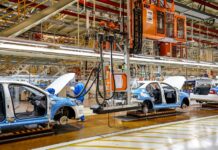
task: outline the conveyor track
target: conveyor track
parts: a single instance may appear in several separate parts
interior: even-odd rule
[[[203,106],[201,107],[206,108],[214,108],[218,109],[218,103],[206,103],[201,105]]]
[[[170,110],[165,110],[156,112],[152,112],[147,114],[143,114],[142,112],[138,111],[131,111],[127,112],[127,115],[125,116],[118,116],[117,118],[121,119],[123,121],[134,121],[141,120],[150,119],[159,118],[171,116],[177,115],[182,113],[184,113],[179,111],[173,110],[168,109]]]
[[[0,136],[0,143],[4,143],[9,142],[20,140],[32,138],[45,136],[54,134],[54,132],[52,128],[35,128],[33,129],[27,129],[11,132],[5,133],[1,133]]]

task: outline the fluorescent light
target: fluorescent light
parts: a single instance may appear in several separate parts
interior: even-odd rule
[[[125,54],[112,52],[113,56],[115,55],[122,56]],[[110,54],[110,52],[105,52],[104,50],[103,54]]]
[[[60,46],[61,49],[75,51],[88,52],[94,52],[94,50],[84,49],[80,49],[72,47]]]
[[[86,50],[73,48],[69,50],[57,49],[48,48],[38,47],[28,46],[12,44],[1,43],[0,46],[1,50],[4,51],[8,49],[9,49],[11,53],[16,52],[31,53],[37,53],[41,55],[43,54],[47,55],[62,56],[62,57],[69,56],[75,56],[75,58],[80,57],[85,57],[100,58],[100,54],[96,53],[95,53],[91,50]],[[208,67],[218,68],[218,65],[210,63],[205,63],[199,62],[201,63],[186,61],[182,61],[162,59],[155,59],[151,57],[151,58],[145,56],[143,57],[130,57],[130,63],[136,63],[138,62],[145,63],[164,64],[180,65],[189,66]],[[115,54],[113,57],[116,60],[124,60],[124,56]],[[106,58],[110,58],[110,54],[103,54],[103,57]]]
[[[48,47],[48,45],[44,44],[39,43],[41,44],[33,43],[26,42],[14,41],[0,40],[0,42],[5,43],[9,43],[23,45],[33,46],[42,47]]]

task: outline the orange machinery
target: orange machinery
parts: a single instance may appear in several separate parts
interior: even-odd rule
[[[119,25],[116,23],[112,21],[103,21],[103,20],[99,22],[99,26],[101,30],[109,32],[112,32],[111,35],[113,32],[114,31],[118,31],[119,29]],[[110,50],[111,46],[110,42],[107,40],[105,41],[103,41],[102,44],[102,49],[106,50]],[[116,50],[117,47],[115,41],[113,44],[113,50]],[[98,48],[98,41],[96,41],[95,44],[95,48]]]
[[[187,58],[187,49],[185,45],[181,43],[176,43],[164,42],[160,42],[160,56],[166,56],[180,58]]]
[[[139,38],[145,38],[154,40],[158,40],[162,41],[167,42],[167,40],[162,40],[168,38],[172,39],[169,42],[170,42],[173,38],[174,42],[185,42],[186,40],[186,17],[175,12],[174,1],[175,0],[171,0],[171,3],[168,3],[167,0],[132,0],[131,6],[130,6],[133,11],[132,10],[131,19],[131,24],[132,28],[131,30],[131,34],[133,38],[133,49],[139,49],[134,52],[140,51],[142,42],[142,39]],[[168,46],[172,46],[172,44],[166,44],[167,46],[161,46],[160,53],[166,55],[170,52],[170,48]],[[138,16],[141,15],[141,17]]]
[[[127,90],[127,75],[124,73],[114,73],[114,78],[112,77],[112,73],[110,71],[109,66],[106,66],[106,88],[107,92],[111,92],[114,91],[115,86],[114,84],[114,79],[115,80],[116,88],[116,92],[123,92]]]

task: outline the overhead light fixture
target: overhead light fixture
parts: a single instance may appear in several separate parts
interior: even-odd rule
[[[96,53],[93,52],[95,51],[90,50],[86,50],[73,48],[73,51],[71,47],[71,50],[57,49],[48,48],[38,47],[29,46],[12,44],[5,43],[1,43],[3,44],[0,44],[0,50],[4,51],[8,48],[11,52],[15,51],[13,52],[34,53],[49,55],[58,56],[58,55],[67,56],[75,56],[75,58],[85,57],[100,58],[100,54]],[[218,68],[218,65],[216,64],[201,62],[197,63],[199,62],[182,61],[174,60],[162,59],[158,59],[142,57],[130,57],[129,59],[131,63],[139,63],[137,62],[145,63],[164,64],[180,65],[191,66],[207,67],[211,67]],[[115,60],[124,60],[124,56],[114,54],[113,56]],[[108,59],[110,58],[110,54],[103,54],[103,57]]]
[[[48,45],[39,43],[34,43],[19,41],[12,41],[4,40],[0,40],[0,43],[9,43],[21,45],[35,46],[38,47],[48,47]]]
[[[112,52],[113,55],[121,56],[125,55],[122,53],[118,53]],[[110,54],[110,52],[108,52],[104,51],[103,54]]]
[[[61,49],[75,51],[86,52],[90,52],[94,53],[94,50],[86,49],[82,49],[71,47],[64,46],[60,46]]]

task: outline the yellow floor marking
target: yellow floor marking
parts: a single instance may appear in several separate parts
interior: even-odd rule
[[[127,137],[131,136],[132,137],[141,137],[154,138],[164,138],[166,137],[158,136],[150,136],[136,135],[118,135],[120,136]],[[136,133],[137,133],[137,132],[136,131]],[[134,134],[135,134],[135,133],[134,132]]]
[[[196,132],[203,131],[204,129],[193,130],[193,128],[186,129],[178,128],[159,128],[161,129],[157,129],[161,131],[167,131],[165,130],[172,131],[176,131],[174,132],[178,131],[181,132],[179,131],[184,132],[191,132],[189,131]],[[149,131],[148,129],[147,131]],[[171,131],[170,133],[172,133]],[[152,131],[153,131],[153,130],[152,129]],[[155,130],[154,129],[154,131],[155,131]]]
[[[135,137],[139,137],[152,138],[158,138],[165,139],[168,137],[164,136],[166,137],[160,136],[150,136],[136,135],[131,135],[131,137],[134,136]],[[190,140],[193,138],[173,138],[176,140],[184,140],[189,139]],[[127,137],[129,136],[124,136]]]
[[[153,140],[158,139],[165,139],[166,141],[166,137],[162,137],[152,136],[141,136],[131,135],[131,137],[136,138],[144,138],[155,139]],[[172,140],[178,141],[182,141],[184,139],[179,139],[177,138]],[[119,138],[120,137],[128,137],[130,136],[126,136],[118,135]],[[113,137],[117,137],[118,136],[113,136]],[[111,137],[106,137],[109,138]]]
[[[167,134],[172,135],[174,133],[167,133],[167,130],[166,132],[162,132],[148,131],[144,131],[139,133],[154,133],[163,134]],[[177,134],[175,135],[186,135],[189,136],[194,134],[192,133],[176,133],[173,135]]]
[[[53,149],[48,149],[51,150],[56,150],[67,147],[72,147],[72,150],[74,146],[75,148],[78,147],[83,147],[88,149],[86,150],[88,150],[89,147],[98,148],[106,148],[104,149],[108,148],[117,149],[121,149],[136,150],[141,150],[141,148],[132,148],[124,147],[120,147],[116,146],[118,147],[112,146],[101,146],[95,145],[97,146],[93,145],[88,145],[90,146],[84,145],[80,145],[68,144],[70,145],[63,146]],[[151,149],[146,149],[149,150]]]
[[[175,125],[175,127],[180,128],[186,128],[193,127],[190,125],[201,126],[206,126],[208,124],[204,124],[194,123],[195,122],[184,125]],[[215,126],[215,125],[214,124],[214,126]]]
[[[167,143],[163,142],[155,142],[141,141],[136,141],[132,140],[134,141],[128,140],[115,140],[117,139],[112,140],[102,139],[97,140],[100,141],[105,141],[118,142],[128,142],[141,143],[146,143],[159,144],[164,145]]]
[[[198,127],[200,131],[201,130],[205,128],[218,129],[218,126],[210,124],[199,124],[191,123],[193,124],[189,124],[189,126],[183,126],[184,128],[190,128],[191,127],[193,128],[196,127],[194,128]],[[178,127],[179,127],[179,126],[178,125]],[[181,126],[181,127],[182,127],[182,126]]]
[[[193,125],[204,126],[209,126],[207,125],[211,126],[215,126],[218,127],[218,124],[211,124],[211,122],[209,123],[203,123],[199,124],[192,122],[194,123],[190,123],[189,125]]]
[[[128,142],[112,141],[102,141],[98,140],[93,142],[88,142],[80,144],[77,144],[80,146],[81,145],[85,146],[84,145],[88,146],[92,145],[90,146],[103,146],[107,148],[108,146],[111,147],[116,147],[114,148],[118,147],[131,148],[142,148],[140,149],[147,148],[159,148],[164,146],[163,144],[149,143],[146,142],[142,143]]]
[[[184,128],[171,126],[171,127],[158,128],[158,131],[160,129],[164,129],[169,130],[167,129],[172,130],[185,130],[183,131],[193,130],[190,128]],[[155,128],[155,130],[156,130],[156,129]],[[144,130],[143,129],[143,131],[144,131]]]
[[[166,134],[173,135],[171,134],[178,135],[185,135],[194,137],[199,136],[203,134],[204,134],[205,130],[200,130],[202,131],[198,130],[200,131],[195,130],[197,131],[185,131],[190,133],[180,133],[184,131],[179,132],[181,131],[178,132],[178,130],[170,130],[175,132],[171,132],[164,130],[163,131],[155,132],[142,132],[145,133],[155,133],[162,134]],[[218,132],[218,131],[208,131],[206,132],[210,134],[211,133]]]
[[[94,146],[90,145],[92,146],[82,145],[74,145],[76,146],[73,145],[73,147],[86,147],[89,148],[89,147],[98,148],[108,148],[121,149],[135,150],[141,150],[142,148],[135,148],[121,147],[105,146]],[[144,147],[143,150],[156,150],[158,149],[152,148],[148,148],[146,149]],[[71,145],[68,146],[71,146],[72,147]]]

